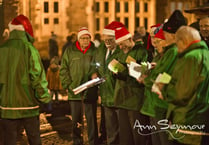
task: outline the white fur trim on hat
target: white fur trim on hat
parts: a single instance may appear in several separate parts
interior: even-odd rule
[[[25,30],[23,25],[15,25],[11,24],[11,21],[8,25],[9,29],[10,32],[14,30],[26,31]]]
[[[116,40],[116,43],[118,43],[122,41],[126,40],[132,37],[131,33],[129,33],[121,37]]]
[[[90,36],[91,38],[91,34],[88,30],[88,28],[84,27],[80,28],[80,29],[78,33],[78,41],[81,36],[86,34]]]
[[[115,35],[115,31],[110,29],[103,29],[103,32],[102,33],[106,35],[116,36]]]

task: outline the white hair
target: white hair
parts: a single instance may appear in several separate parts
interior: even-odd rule
[[[201,40],[201,37],[199,31],[189,26],[182,26],[177,30],[176,35],[176,39],[181,40],[185,41],[183,42],[187,42],[189,43],[196,40]]]

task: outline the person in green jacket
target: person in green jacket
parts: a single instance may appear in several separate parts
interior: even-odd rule
[[[208,144],[208,140],[202,141],[204,134],[208,136],[208,129],[209,121],[208,117],[209,111],[209,66],[209,55],[208,48],[205,42],[201,40],[199,32],[195,29],[188,26],[182,26],[176,33],[176,43],[178,47],[178,59],[175,66],[172,74],[170,83],[163,88],[163,99],[169,103],[167,113],[167,119],[169,120],[172,127],[169,128],[172,134],[170,137],[175,145],[204,145]],[[178,124],[178,129],[173,126],[177,126]]]
[[[135,61],[136,63],[141,64],[141,62],[146,62],[148,54],[146,48],[145,49],[142,41],[138,41],[137,43],[134,43],[132,36],[127,30],[125,27],[121,27],[116,29],[116,43],[120,46],[121,52],[117,57],[117,61],[123,65],[124,65],[124,70],[120,72],[120,71],[115,74],[116,79],[117,77],[114,95],[115,106],[118,108],[119,116],[119,124],[120,132],[119,130],[120,140],[120,144],[123,145],[132,145],[147,144],[149,141],[149,136],[144,136],[139,134],[142,133],[147,133],[147,132],[135,130],[134,126],[136,121],[138,121],[143,124],[147,124],[149,121],[148,122],[149,117],[144,115],[139,112],[139,111],[143,103],[144,97],[144,86],[143,84],[139,84],[134,77],[129,76],[128,71],[127,64],[129,63],[129,59],[132,58],[131,60]]]
[[[18,127],[22,125],[24,126],[28,139],[29,145],[41,145],[40,133],[39,114],[39,107],[40,103],[49,103],[51,100],[47,87],[48,83],[47,83],[44,69],[37,49],[33,45],[34,40],[33,31],[31,24],[29,20],[26,16],[22,15],[17,15],[9,24],[10,35],[8,40],[0,46],[0,117],[2,120],[2,124],[4,131],[4,145],[16,145],[17,133]]]
[[[102,42],[97,51],[96,62],[99,63],[100,67],[98,67],[98,72],[99,76],[104,77],[106,81],[102,84],[100,84],[99,91],[100,91],[101,101],[102,106],[104,106],[105,120],[106,129],[107,135],[107,144],[110,145],[119,145],[119,130],[117,108],[115,107],[114,100],[114,92],[116,79],[113,76],[112,72],[108,69],[108,65],[118,54],[121,50],[120,49],[117,45],[115,41],[115,30],[117,27],[124,26],[121,22],[114,21],[109,24],[103,29],[103,38],[104,42]]]
[[[86,27],[81,27],[78,33],[78,40],[65,50],[62,58],[60,72],[60,77],[61,83],[63,88],[68,90],[68,98],[70,102],[72,117],[72,123],[73,141],[73,145],[83,145],[83,140],[81,134],[82,130],[81,129],[83,121],[83,102],[84,100],[85,114],[87,121],[88,139],[90,145],[96,145],[98,140],[97,118],[96,117],[98,90],[97,86],[90,88],[86,91],[80,93],[76,95],[74,94],[73,89],[88,81],[97,77],[95,70],[95,65],[94,61],[96,52],[96,48],[91,40],[91,35]]]
[[[161,28],[159,32],[154,35],[159,35],[162,30],[165,38],[166,43],[160,58],[156,61],[156,65],[154,69],[151,70],[150,74],[144,79],[145,91],[145,100],[143,105],[140,111],[143,114],[150,116],[150,121],[151,125],[156,126],[157,126],[157,129],[152,130],[152,140],[153,144],[157,143],[159,145],[168,145],[169,143],[168,138],[164,131],[162,131],[159,126],[158,121],[160,121],[166,118],[166,113],[168,106],[167,102],[166,101],[159,98],[158,99],[159,94],[155,92],[152,92],[152,89],[153,83],[156,79],[159,74],[165,72],[170,75],[172,72],[177,59],[177,47],[175,43],[175,33],[181,25],[186,25],[186,23],[184,17],[180,11],[176,10],[172,14],[167,22]]]

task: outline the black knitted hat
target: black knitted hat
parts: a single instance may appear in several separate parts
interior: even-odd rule
[[[181,26],[186,25],[187,25],[186,20],[181,11],[179,10],[175,10],[172,14],[168,20],[164,25],[163,27],[163,31],[165,31],[171,33],[175,33]]]

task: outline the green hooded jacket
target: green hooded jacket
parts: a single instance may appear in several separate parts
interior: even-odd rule
[[[44,103],[48,103],[51,99],[50,95],[49,95],[47,87],[48,83],[47,83],[45,74],[44,70],[39,54],[38,50],[33,46],[31,42],[33,42],[33,38],[24,31],[13,30],[10,34],[9,38],[4,44],[0,46],[0,100],[1,118],[12,119],[31,117],[38,116],[39,114],[39,104],[40,102]]]
[[[116,78],[113,77],[113,73],[108,69],[108,64],[121,52],[120,48],[117,46],[116,50],[113,53],[106,61],[106,57],[107,49],[103,41],[100,46],[98,48],[96,58],[96,63],[100,64],[99,65],[98,69],[98,73],[100,76],[105,78],[105,82],[101,84],[100,84],[99,88],[101,99],[102,106],[103,105],[109,107],[114,107],[114,93]]]
[[[178,60],[174,68],[172,75],[172,79],[168,86],[164,88],[166,94],[164,94],[166,100],[169,104],[167,113],[167,117],[171,122],[172,124],[182,126],[186,124],[187,128],[180,128],[189,132],[194,131],[200,132],[204,131],[204,128],[200,129],[194,126],[200,125],[207,126],[208,129],[209,121],[208,115],[209,113],[209,52],[206,44],[204,41],[200,41],[191,45],[183,52],[178,55]],[[201,135],[196,135],[176,133],[176,129],[171,129],[172,133],[175,137],[179,137],[184,136],[176,140],[181,143],[192,145],[196,145],[200,144],[202,137]],[[193,129],[189,128],[187,125],[193,126]]]
[[[62,86],[64,89],[68,89],[68,99],[71,100],[81,100],[81,96],[84,95],[85,97],[87,96],[82,93],[78,93],[80,94],[75,95],[72,90],[77,87],[86,82],[90,80],[91,78],[92,73],[95,72],[95,65],[94,60],[96,49],[92,41],[91,44],[90,48],[87,50],[85,54],[80,51],[76,46],[76,43],[66,49],[63,55],[61,64],[60,73],[60,78]]]
[[[115,88],[114,97],[115,105],[116,107],[134,111],[139,111],[143,103],[144,97],[144,85],[141,84],[136,81],[136,79],[128,75],[128,68],[126,68],[126,70],[121,73],[121,76],[123,77],[115,76],[119,78],[120,79],[117,79]],[[138,64],[139,64],[142,62],[147,62],[147,55],[148,57],[147,51],[144,47],[142,43],[138,43],[126,54],[124,54],[121,50],[121,53],[119,54],[117,59],[118,61],[126,66],[127,65],[126,62],[127,57],[130,56],[135,59]]]
[[[145,87],[145,98],[144,103],[141,109],[141,113],[146,115],[160,119],[165,118],[168,105],[164,100],[159,99],[157,94],[151,91],[153,83],[159,74],[165,72],[169,74],[171,74],[173,69],[174,64],[175,65],[177,58],[177,48],[175,44],[173,44],[164,48],[163,56],[155,63],[157,63],[156,67],[152,70],[151,71],[147,78],[146,77],[144,81]]]

